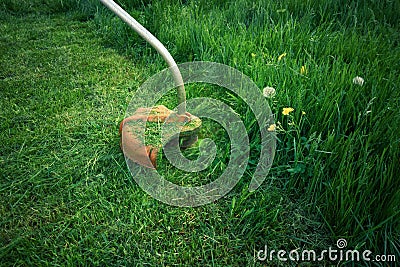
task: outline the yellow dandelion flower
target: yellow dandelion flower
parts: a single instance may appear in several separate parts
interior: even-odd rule
[[[253,58],[257,56],[256,55],[255,53],[251,53],[251,55]]]
[[[306,115],[306,112],[304,111],[302,111],[302,115]]]
[[[289,113],[294,111],[294,109],[290,107],[288,108],[283,108],[282,114],[285,115],[289,115]]]
[[[279,54],[278,61],[281,61],[283,57],[284,58],[287,54],[288,53],[284,53],[280,55]]]
[[[307,74],[308,70],[307,72],[306,66],[303,65],[300,69],[300,74],[303,75]]]
[[[271,124],[268,128],[267,130],[270,132],[272,132],[276,130],[276,124]]]

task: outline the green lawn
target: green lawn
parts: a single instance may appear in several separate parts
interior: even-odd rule
[[[117,18],[94,0],[21,1],[5,0],[0,6],[0,235],[0,266],[60,265],[141,266],[254,266],[296,266],[296,262],[257,261],[257,252],[267,245],[270,250],[321,250],[336,246],[337,239],[346,238],[349,249],[370,250],[375,254],[400,255],[400,94],[399,1],[332,2],[326,1],[219,1],[212,5],[205,1],[118,1],[164,43],[178,63],[194,61],[212,61],[226,64],[245,73],[262,89],[268,85],[276,88],[277,95],[268,101],[276,117],[278,140],[275,160],[267,179],[257,191],[250,193],[247,189],[259,155],[259,130],[249,109],[242,99],[214,86],[195,85],[186,87],[188,98],[202,96],[216,98],[228,104],[241,116],[249,135],[251,155],[246,173],[234,190],[217,202],[196,208],[177,208],[159,202],[144,192],[132,178],[119,146],[118,126],[136,89],[151,76],[166,67],[161,57]],[[160,170],[172,182],[188,184],[205,183],[219,176],[229,160],[229,137],[215,122],[205,120],[199,138],[212,138],[218,146],[218,157],[207,171],[196,174],[182,172],[163,161]],[[173,94],[162,99],[164,105],[173,108],[175,99]],[[354,265],[387,266],[382,263],[348,262]],[[355,76],[364,77],[363,86],[352,83]],[[197,156],[197,146],[186,152],[187,157]],[[295,110],[285,117],[281,110],[290,106]],[[306,262],[301,266],[316,266]]]

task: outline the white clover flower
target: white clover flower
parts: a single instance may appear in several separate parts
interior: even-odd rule
[[[364,79],[361,77],[357,76],[353,78],[353,82],[354,84],[362,86],[364,83]]]
[[[263,90],[263,96],[269,98],[271,98],[275,96],[276,92],[275,88],[271,87],[265,87]]]

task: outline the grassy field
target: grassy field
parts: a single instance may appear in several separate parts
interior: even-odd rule
[[[244,1],[181,1],[117,1],[164,43],[178,63],[194,61],[212,61],[226,64],[245,73],[262,89],[267,86],[276,87],[276,96],[268,101],[276,117],[278,139],[276,156],[270,174],[258,190],[250,193],[247,188],[256,164],[259,147],[259,130],[253,122],[254,117],[242,99],[227,94],[223,88],[188,86],[188,98],[203,96],[216,98],[228,104],[241,116],[248,132],[252,154],[245,174],[240,183],[225,197],[214,203],[196,208],[177,208],[161,203],[145,193],[135,182],[130,174],[119,146],[118,126],[135,91],[145,80],[166,67],[161,57],[121,21],[94,0],[47,1],[3,0],[0,6],[0,266],[65,266],[86,265],[117,266],[123,265],[154,266],[297,266],[296,262],[257,261],[257,252],[267,245],[270,250],[321,250],[335,247],[338,238],[345,238],[349,249],[370,250],[375,254],[395,255],[400,261],[400,83],[400,21],[398,1]],[[218,145],[218,156],[206,173],[187,174],[163,162],[161,169],[171,181],[197,184],[218,177],[229,159],[229,140],[222,128],[210,121],[205,121],[200,133],[201,138],[211,137]],[[396,266],[392,263],[364,262],[341,262],[340,265]],[[174,96],[164,99],[166,107],[174,107]],[[363,85],[352,82],[357,75],[364,79]],[[294,108],[289,115],[282,115],[282,108]],[[189,157],[197,154],[196,146],[186,153]],[[300,266],[316,266],[304,261]]]

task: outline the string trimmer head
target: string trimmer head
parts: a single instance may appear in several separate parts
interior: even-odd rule
[[[132,161],[149,168],[156,168],[157,162],[161,155],[159,154],[163,146],[167,146],[172,143],[178,141],[181,148],[184,149],[195,143],[198,139],[197,135],[202,121],[197,117],[187,112],[182,115],[170,110],[163,105],[159,105],[151,108],[139,108],[130,116],[126,118],[121,122],[119,131],[121,135],[121,147],[126,157]],[[168,124],[168,130],[161,132],[163,124]],[[142,134],[145,126],[145,134]]]

